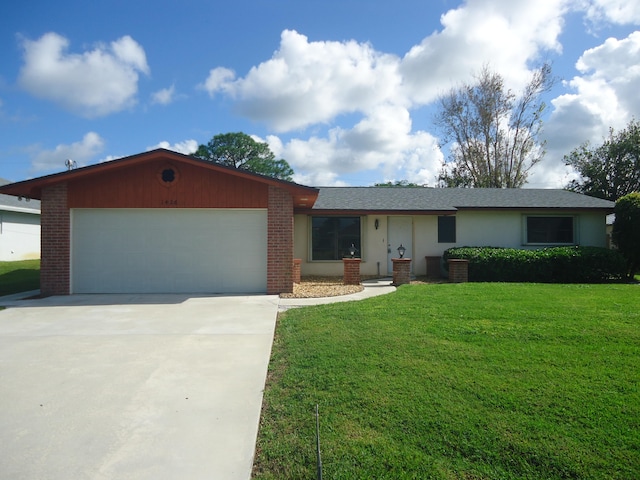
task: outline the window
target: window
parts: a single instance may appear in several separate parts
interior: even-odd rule
[[[526,243],[531,244],[572,244],[575,242],[574,233],[574,218],[570,216],[528,216],[526,219]]]
[[[438,216],[438,243],[456,243],[456,216]]]
[[[312,231],[311,235],[312,239],[312,260],[340,260],[345,257],[349,257],[349,248],[353,243],[356,248],[356,256],[360,258],[361,252],[361,221],[360,217],[325,217],[315,216],[311,217]]]

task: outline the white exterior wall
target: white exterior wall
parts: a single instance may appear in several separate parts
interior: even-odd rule
[[[512,248],[523,248],[523,214],[519,212],[506,211],[504,212],[460,212],[456,215],[457,239],[456,244],[450,246],[486,246]]]
[[[40,258],[40,216],[38,212],[23,212],[0,210],[0,261],[14,261]]]
[[[530,246],[524,244],[525,236],[524,225],[526,215],[577,215],[576,231],[577,241],[582,246],[606,247],[606,227],[605,214],[585,212],[580,213],[562,212],[556,213],[542,210],[533,212],[509,211],[464,211],[456,213],[456,243],[438,243],[438,215],[413,215],[413,252],[407,252],[405,256],[413,259],[412,272],[418,276],[426,273],[426,256],[441,256],[445,250],[452,247],[473,246],[486,246],[512,248],[542,248],[538,245]],[[387,270],[387,215],[371,215],[362,218],[363,243],[361,275],[392,275]],[[343,263],[339,261],[311,262],[309,221],[307,215],[295,215],[294,220],[294,257],[302,259],[301,270],[302,275],[339,276],[343,275]],[[375,219],[379,219],[379,228],[375,230]]]
[[[553,212],[541,210],[522,212],[513,211],[499,212],[458,212],[457,217],[457,242],[454,246],[490,246],[512,248],[541,248],[541,245],[525,245],[525,217],[533,215],[553,216],[558,215],[563,216],[572,215],[576,217],[575,234],[578,245],[587,246],[606,247],[606,217],[604,213],[584,212],[579,213],[573,212]]]
[[[606,218],[604,214],[592,213],[590,214],[580,214],[578,227],[580,236],[579,241],[581,245],[601,247],[608,247],[607,242],[607,235]]]
[[[366,216],[362,218],[361,226],[363,234],[362,238],[363,242],[361,255],[362,259],[361,270],[361,275],[378,275],[378,262],[380,262],[380,275],[386,275],[386,233],[387,229],[386,216]],[[311,262],[311,252],[310,223],[307,215],[294,215],[294,258],[302,259],[301,270],[302,275],[335,276],[342,276],[344,267],[342,261],[321,261]],[[379,225],[377,231],[375,227],[375,218],[379,218]]]
[[[414,217],[414,252],[412,252],[412,272],[417,275],[424,275],[426,272],[426,263],[425,256],[441,256],[443,251],[454,245],[452,244],[442,244],[438,243],[438,216],[429,215],[431,216],[418,216]]]

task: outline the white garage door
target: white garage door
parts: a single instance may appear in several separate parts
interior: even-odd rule
[[[72,234],[71,259],[72,293],[242,293],[265,292],[267,279],[267,210],[169,209],[73,209],[72,214]]]

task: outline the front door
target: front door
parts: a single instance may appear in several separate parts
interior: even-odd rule
[[[392,274],[393,270],[393,267],[391,259],[400,257],[399,256],[397,248],[402,244],[406,249],[405,258],[411,258],[413,254],[412,242],[413,236],[412,217],[408,216],[393,216],[388,218],[388,231],[387,235],[388,243],[387,247],[388,253],[388,274]]]

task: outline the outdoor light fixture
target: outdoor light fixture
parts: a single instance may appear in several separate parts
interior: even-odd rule
[[[379,226],[379,219],[376,218],[374,224],[376,230],[378,230]]]
[[[356,248],[353,242],[349,248],[349,253],[351,257],[351,258],[355,258],[354,257],[356,250]]]
[[[401,244],[398,248],[397,250],[399,254],[399,258],[403,258],[406,251],[406,248]]]

